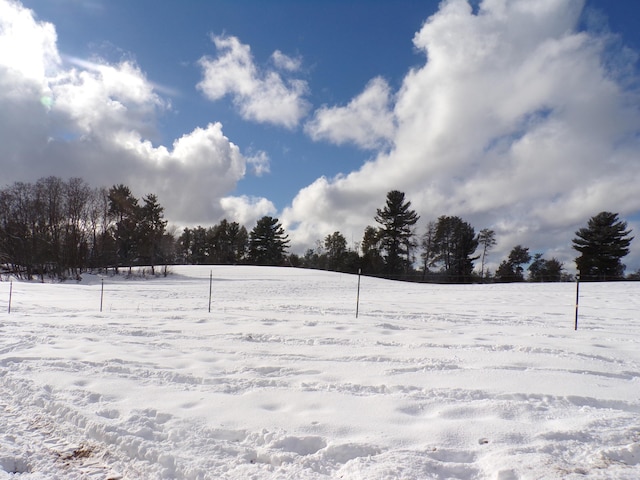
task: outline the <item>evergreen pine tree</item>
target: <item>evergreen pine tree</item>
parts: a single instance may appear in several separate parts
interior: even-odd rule
[[[590,219],[586,228],[581,228],[576,232],[576,236],[573,240],[573,248],[581,254],[575,261],[582,280],[613,280],[623,278],[625,266],[620,260],[629,253],[629,246],[634,237],[628,237],[632,230],[627,230],[627,223],[619,220],[617,213],[603,211]]]
[[[277,218],[265,216],[259,219],[254,229],[249,234],[249,261],[258,265],[280,265],[284,263],[285,255],[289,245],[289,239]]]
[[[471,257],[478,245],[478,239],[472,226],[457,216],[441,216],[437,220],[433,246],[437,261],[441,266],[441,271],[448,277],[449,281],[461,283],[472,281],[473,261],[480,257]]]
[[[411,208],[411,201],[405,201],[405,193],[395,190],[388,192],[385,208],[378,210],[374,220],[381,225],[380,231],[381,243],[386,254],[385,259],[387,274],[394,276],[410,270],[411,265],[410,250],[413,245],[412,240],[414,236],[412,229],[420,217]]]

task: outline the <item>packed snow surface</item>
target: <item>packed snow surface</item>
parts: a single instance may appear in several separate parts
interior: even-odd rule
[[[411,284],[361,277],[358,319],[356,315],[358,276],[289,268],[219,266],[213,267],[174,267],[167,278],[85,275],[81,282],[45,283],[12,281],[11,310],[8,314],[10,281],[0,281],[0,479],[340,479],[363,480],[402,479],[640,479],[640,283],[581,283],[578,331],[574,330],[576,284],[443,285]]]

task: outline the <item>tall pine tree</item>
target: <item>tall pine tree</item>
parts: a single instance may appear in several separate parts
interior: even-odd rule
[[[581,254],[575,261],[582,280],[613,280],[623,278],[625,266],[620,260],[629,253],[629,246],[634,237],[628,237],[632,230],[627,230],[627,223],[619,220],[617,213],[603,211],[590,219],[586,228],[581,228],[576,232],[576,236],[573,240],[573,248]]]
[[[451,282],[462,283],[471,281],[474,262],[478,257],[471,257],[478,245],[478,239],[472,226],[457,216],[440,216],[436,224],[433,249],[436,255],[437,262],[441,264],[441,270]]]
[[[385,208],[377,210],[377,215],[373,218],[381,225],[380,230],[381,243],[385,253],[385,263],[387,274],[394,276],[408,272],[411,267],[411,249],[414,245],[413,239],[414,235],[412,228],[420,218],[411,208],[411,201],[405,201],[405,193],[395,190],[388,192]]]
[[[258,265],[280,265],[284,263],[285,255],[289,245],[289,239],[277,218],[265,216],[259,220],[249,235],[249,261]]]
[[[137,234],[137,228],[139,217],[139,208],[138,201],[133,195],[128,187],[122,184],[112,186],[108,193],[109,203],[109,215],[114,219],[115,225],[114,234],[117,251],[117,255],[116,272],[119,266],[124,265],[131,267],[133,261],[137,254],[138,241]]]
[[[141,261],[150,265],[152,275],[155,275],[155,266],[158,262],[163,260],[161,249],[163,237],[165,233],[167,222],[164,218],[164,209],[159,203],[156,194],[149,194],[143,198],[143,205],[139,208],[138,217],[138,251]]]

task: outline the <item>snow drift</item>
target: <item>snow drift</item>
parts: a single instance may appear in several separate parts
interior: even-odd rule
[[[88,275],[79,283],[48,284],[13,282],[12,312],[8,314],[9,281],[0,285],[0,479],[314,479],[337,478],[357,480],[408,479],[640,479],[640,283],[581,284],[579,329],[574,332],[575,284],[447,285],[409,284],[362,277],[359,316],[355,318],[357,276],[287,268],[228,266],[222,267],[175,267],[169,278],[139,279],[104,277],[103,312],[99,312],[102,278]],[[208,309],[210,271],[213,277],[211,313]]]

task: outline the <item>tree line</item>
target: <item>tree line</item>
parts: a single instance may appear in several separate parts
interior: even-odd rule
[[[132,266],[136,262],[153,266],[169,261],[167,254],[171,239],[166,230],[167,221],[163,219],[163,209],[155,195],[149,194],[139,200],[132,195],[128,187],[120,184],[111,188],[92,188],[80,178],[71,178],[67,182],[57,177],[47,177],[32,183],[18,182],[0,191],[0,263],[6,271],[23,278],[46,277],[59,278],[76,277],[86,270],[110,267]]]
[[[121,184],[106,188],[92,188],[81,178],[72,178],[66,181],[57,177],[47,177],[32,183],[19,182],[0,190],[0,270],[22,278],[77,278],[85,271],[113,269],[117,274],[120,269],[143,265],[149,267],[152,275],[156,274],[156,267],[161,266],[165,275],[169,264],[224,264],[247,263],[263,265],[279,265],[285,262],[289,241],[278,220],[267,216],[259,220],[251,233],[237,223],[224,220],[214,227],[187,228],[178,236],[175,229],[168,229],[163,209],[155,194],[150,193],[138,200],[127,186]]]
[[[496,242],[495,232],[487,227],[476,234],[474,227],[457,216],[440,216],[437,220],[428,222],[423,233],[419,235],[415,227],[420,217],[402,192],[395,190],[388,192],[385,203],[373,216],[376,226],[366,226],[361,240],[349,246],[343,234],[337,231],[318,241],[302,255],[290,254],[288,236],[277,218],[265,216],[258,220],[251,231],[234,221],[223,220],[214,226],[185,228],[179,234],[175,228],[168,228],[158,197],[150,192],[138,200],[127,186],[121,184],[106,188],[93,188],[80,178],[66,180],[48,176],[33,183],[19,182],[0,190],[0,267],[4,272],[25,278],[78,278],[82,272],[109,269],[116,271],[142,265],[149,267],[152,275],[160,265],[162,274],[167,274],[167,266],[175,264],[232,264],[287,265],[380,276],[401,280],[460,283],[497,281],[501,282],[524,281],[526,264],[530,281],[560,281],[569,279],[562,263],[555,258],[545,259],[539,252],[532,257],[527,247],[516,245],[493,273],[486,270],[487,259]],[[619,220],[617,214],[602,212],[576,233],[572,246],[581,254],[575,261],[582,279],[607,280],[624,278],[624,266],[620,261],[628,252],[632,238],[625,222]]]
[[[347,249],[345,238],[338,232],[329,235],[314,249],[309,249],[304,257],[295,259],[301,266],[353,272],[361,269],[363,273],[403,280],[452,283],[487,282],[560,282],[574,279],[565,270],[563,263],[554,257],[547,259],[540,253],[531,254],[528,247],[516,245],[493,273],[486,269],[488,254],[497,243],[495,231],[485,228],[476,233],[474,227],[458,216],[440,216],[437,220],[428,222],[424,233],[418,235],[415,226],[420,217],[402,192],[395,190],[388,192],[385,205],[376,211],[374,219],[378,226],[367,226],[360,244],[353,249]],[[619,220],[617,213],[601,212],[590,219],[587,226],[577,231],[571,245],[579,254],[575,261],[580,278],[587,281],[624,280],[625,265],[620,260],[629,253],[632,238],[626,222]],[[626,278],[640,281],[640,270]],[[475,266],[479,260],[480,272]]]

